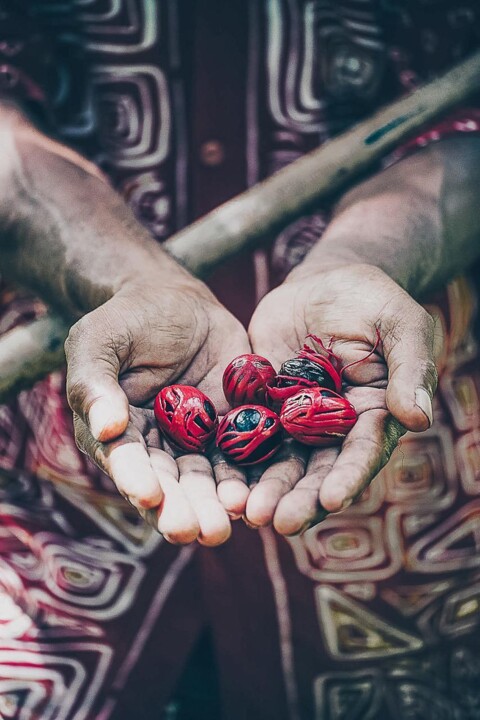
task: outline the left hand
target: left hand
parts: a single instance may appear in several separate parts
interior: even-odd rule
[[[79,448],[88,455],[112,478],[121,494],[170,542],[185,544],[196,540],[205,545],[218,545],[227,540],[231,531],[229,517],[217,497],[215,480],[210,461],[203,455],[174,452],[162,440],[155,421],[152,404],[159,389],[173,382],[196,386],[206,393],[221,414],[229,408],[221,391],[222,372],[231,356],[249,351],[248,337],[240,323],[222,307],[203,284],[179,270],[176,277],[175,267],[169,268],[169,284],[160,282],[162,265],[153,279],[145,272],[141,282],[127,283],[104,304],[82,317],[72,328],[66,344],[68,362],[67,396],[74,415],[76,441]],[[228,476],[223,486],[223,496],[234,510],[239,500],[244,504],[249,489],[244,484],[229,491]],[[221,479],[221,468],[215,474]]]
[[[278,532],[286,535],[295,534],[318,522],[328,513],[343,510],[357,499],[387,461],[406,430],[423,431],[432,423],[432,398],[437,382],[434,354],[434,322],[430,315],[384,272],[373,266],[353,263],[305,274],[293,272],[283,285],[269,293],[259,305],[252,319],[249,332],[254,352],[267,357],[277,369],[286,359],[294,357],[309,333],[320,336],[326,344],[333,338],[332,348],[345,365],[364,358],[373,348],[378,330],[380,341],[376,351],[367,360],[348,369],[344,374],[345,395],[356,409],[358,420],[341,446],[311,450],[296,443],[286,446],[280,458],[270,464],[251,491],[246,504],[245,515],[246,522],[258,527],[272,523]]]

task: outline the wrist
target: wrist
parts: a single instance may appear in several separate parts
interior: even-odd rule
[[[43,140],[39,143],[26,135],[16,144],[17,160],[10,179],[8,202],[4,202],[0,211],[0,221],[3,227],[0,253],[5,274],[30,288],[70,319],[75,319],[104,303],[124,287],[157,286],[159,293],[164,285],[189,286],[195,282],[194,278],[171,258],[137,221],[121,197],[96,174],[76,162],[67,153],[52,151]]]
[[[416,195],[410,191],[400,190],[396,192],[387,191],[370,197],[363,197],[341,209],[334,218],[322,237],[299,266],[292,271],[292,279],[301,279],[320,272],[348,265],[364,265],[381,270],[411,295],[416,298],[420,297],[435,284],[443,261],[444,244],[442,237],[440,212],[437,202],[430,197]]]

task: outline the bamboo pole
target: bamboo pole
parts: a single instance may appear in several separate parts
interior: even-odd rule
[[[371,117],[228,202],[177,234],[165,243],[166,250],[197,276],[204,277],[220,262],[244,249],[258,244],[309,211],[321,200],[339,191],[368,169],[376,161],[423,126],[459,104],[480,89],[480,51],[442,76],[407,96],[380,110]],[[14,329],[0,338],[0,400],[64,364],[63,345],[68,329],[63,321],[52,314],[22,328]]]

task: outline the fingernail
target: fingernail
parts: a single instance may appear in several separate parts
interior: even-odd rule
[[[352,504],[353,500],[352,498],[348,498],[343,501],[340,510],[337,512],[342,512],[349,508]]]
[[[118,436],[124,429],[123,408],[119,408],[116,404],[111,403],[103,398],[93,403],[88,414],[88,422],[93,435],[97,440],[102,440],[106,429],[108,428],[108,435]]]
[[[324,518],[325,517],[320,518],[318,521],[316,517],[315,520],[311,520],[304,523],[300,529],[295,534],[302,536],[311,528],[315,526],[316,524],[321,522]]]
[[[423,412],[427,419],[430,427],[433,422],[433,415],[432,402],[429,394],[424,387],[417,387],[415,393],[415,402],[417,406]]]
[[[101,436],[105,428],[111,421],[111,415],[110,408],[107,408],[105,403],[98,401],[92,405],[88,414],[88,420],[91,431],[95,438],[99,439]]]

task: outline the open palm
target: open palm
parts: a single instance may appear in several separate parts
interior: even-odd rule
[[[240,323],[222,307],[202,284],[192,279],[191,284],[159,288],[145,284],[141,288],[126,286],[109,301],[80,320],[72,329],[66,347],[68,364],[67,395],[74,413],[77,444],[112,478],[122,494],[172,542],[190,542],[197,538],[205,544],[217,544],[229,537],[230,525],[228,515],[217,499],[212,467],[206,457],[194,454],[173,456],[173,451],[163,449],[152,411],[153,401],[161,387],[174,382],[195,385],[209,396],[220,414],[228,409],[221,391],[221,380],[224,367],[233,356],[249,350],[248,338]]]
[[[266,468],[248,497],[245,512],[247,522],[259,526],[272,522],[280,533],[291,534],[310,526],[328,513],[343,509],[359,496],[387,461],[405,430],[423,431],[431,424],[431,398],[436,386],[436,373],[433,358],[433,321],[423,308],[381,271],[371,266],[351,265],[296,279],[294,272],[289,280],[266,296],[255,312],[249,331],[254,351],[266,357],[278,368],[283,361],[294,356],[310,332],[327,342],[332,341],[332,348],[345,365],[361,360],[372,350],[378,333],[380,340],[375,352],[366,360],[346,370],[343,378],[345,395],[356,409],[359,419],[341,446],[312,450],[291,441],[276,461]]]

